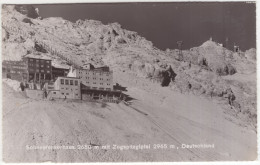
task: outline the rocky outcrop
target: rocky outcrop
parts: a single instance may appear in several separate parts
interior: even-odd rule
[[[245,56],[248,60],[256,62],[256,49],[252,48],[253,49],[250,49],[245,52]]]
[[[39,15],[36,9],[31,5],[15,5],[15,9],[22,14],[27,16],[28,17],[32,18],[34,19],[39,17]]]

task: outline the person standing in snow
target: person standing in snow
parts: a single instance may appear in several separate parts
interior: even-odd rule
[[[23,82],[21,82],[20,85],[21,91],[25,91],[24,90],[25,87]]]
[[[210,94],[211,98],[212,98],[215,91],[215,89],[213,85],[211,85],[210,88]]]
[[[46,88],[45,90],[44,88],[44,99],[47,99],[47,94],[48,96],[47,92]]]
[[[232,109],[233,107],[233,103],[235,99],[235,96],[232,90],[230,88],[227,90],[227,94],[228,102],[231,107]]]

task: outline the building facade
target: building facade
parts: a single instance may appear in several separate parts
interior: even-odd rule
[[[54,90],[51,90],[49,94],[47,94],[51,96],[49,97],[56,98],[73,99],[81,99],[80,82],[81,81],[77,78],[69,77],[58,77],[54,84]]]
[[[66,77],[69,72],[69,69],[61,68],[56,67],[52,66],[52,80],[57,81],[55,80],[59,77]]]
[[[28,67],[25,61],[3,61],[2,64],[2,73],[4,78],[8,78],[19,81],[26,81],[28,78]]]
[[[106,90],[110,91],[113,90],[113,72],[108,69],[110,68],[106,67],[90,69],[74,69],[72,66],[68,74],[69,77],[74,77],[79,78],[82,84],[86,86],[86,88],[98,90]]]
[[[45,80],[50,81],[52,77],[52,73],[51,60],[47,59],[43,59],[27,57],[23,59],[26,63],[28,67],[28,80],[29,82],[32,81],[36,82],[47,81]]]

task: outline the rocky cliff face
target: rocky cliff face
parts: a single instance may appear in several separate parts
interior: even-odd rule
[[[3,7],[2,15],[3,27],[2,35],[3,47],[3,59],[19,60],[24,56],[30,55],[51,57],[53,60],[67,65],[72,63],[80,66],[90,62],[96,66],[107,65],[114,70],[122,71],[127,75],[135,75],[135,78],[145,78],[157,83],[163,87],[170,86],[169,89],[185,93],[191,92],[196,95],[201,95],[226,100],[225,96],[228,90],[232,89],[236,97],[235,104],[236,113],[242,113],[256,121],[256,77],[251,75],[255,75],[256,69],[256,53],[255,49],[251,49],[245,52],[236,53],[224,48],[219,44],[213,41],[207,41],[200,46],[192,48],[189,50],[183,50],[182,58],[180,60],[176,50],[172,50],[162,51],[153,46],[151,42],[140,36],[135,32],[129,31],[121,28],[120,24],[115,23],[104,25],[100,21],[90,20],[79,20],[75,23],[70,22],[61,18],[50,18],[40,19],[37,10],[30,6],[15,6],[7,5]],[[243,74],[250,75],[249,81],[242,80]]]
[[[21,13],[21,14],[25,15],[30,18],[37,18],[39,17],[39,13],[37,12],[38,10],[31,5],[15,5],[15,10]]]

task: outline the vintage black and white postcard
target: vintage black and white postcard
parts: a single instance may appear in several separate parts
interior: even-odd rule
[[[2,153],[3,163],[31,163],[52,162],[56,163],[97,162],[146,162],[253,161],[257,160],[257,126],[256,23],[256,2],[241,1],[223,2],[124,2],[111,3],[107,2],[61,3],[35,3],[11,3],[6,2],[1,4],[1,18],[2,118]]]

